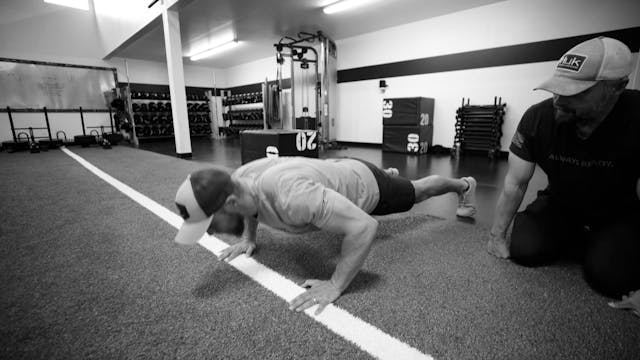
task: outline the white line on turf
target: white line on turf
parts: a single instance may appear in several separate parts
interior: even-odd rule
[[[331,304],[319,315],[314,315],[317,305],[307,309],[304,313],[376,358],[385,359],[433,359],[433,358],[389,335],[372,325]],[[249,257],[243,255],[229,262],[229,264],[278,296],[288,302],[305,291],[305,289],[262,264]],[[177,229],[181,226],[183,221],[180,216],[104,172],[76,154],[62,146],[62,151],[100,178],[120,191]],[[217,255],[229,245],[215,237],[206,234],[199,242],[200,245]]]

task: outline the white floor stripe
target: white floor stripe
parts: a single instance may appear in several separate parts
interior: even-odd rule
[[[314,315],[316,306],[306,310],[306,314],[376,358],[385,359],[433,359],[433,358],[404,343],[334,305],[328,305],[320,315]],[[278,296],[288,302],[306,290],[274,271],[251,258],[243,255],[233,260],[229,264]],[[164,220],[177,229],[181,226],[183,220],[180,216],[109,175],[66,148],[62,147],[63,151],[93,173],[128,196],[135,201]],[[206,234],[199,242],[200,245],[217,255],[229,245],[215,237]]]

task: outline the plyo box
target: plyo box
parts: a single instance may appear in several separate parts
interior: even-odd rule
[[[414,97],[412,98],[391,98],[383,99],[383,126],[424,126],[433,125],[434,105],[434,99],[422,97]]]
[[[246,130],[241,132],[241,160],[243,164],[264,157],[295,156],[300,156],[318,158],[319,154],[318,145],[318,132],[315,130]]]
[[[433,126],[383,126],[383,140],[382,149],[383,151],[404,153],[413,154],[423,154],[427,152],[428,148],[431,144],[433,135]]]

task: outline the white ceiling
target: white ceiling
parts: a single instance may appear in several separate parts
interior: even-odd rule
[[[327,15],[322,12],[322,5],[328,0],[182,0],[174,8],[180,15],[181,38],[185,64],[189,64],[222,68],[226,68],[275,55],[273,44],[286,35],[295,37],[301,31],[311,32],[322,31],[335,41],[387,28],[485,5],[504,0],[375,0],[366,6],[342,13]],[[166,62],[163,31],[161,19],[157,19],[110,55],[118,57]],[[198,51],[204,50],[222,34],[232,32],[241,45],[229,51],[192,63],[187,57]]]

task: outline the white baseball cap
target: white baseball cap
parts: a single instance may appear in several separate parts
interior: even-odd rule
[[[205,233],[210,225],[214,213],[220,209],[224,204],[227,198],[233,191],[233,184],[231,180],[230,172],[226,169],[219,167],[213,167],[196,171],[189,175],[185,181],[181,184],[176,193],[175,202],[180,214],[184,221],[175,238],[175,242],[182,244],[190,245],[196,243]]]
[[[542,89],[561,96],[571,96],[584,91],[595,85],[600,80],[613,80],[625,78],[633,71],[631,52],[625,44],[613,38],[599,37],[578,44],[563,55],[559,61],[552,77],[538,86],[534,90]]]

